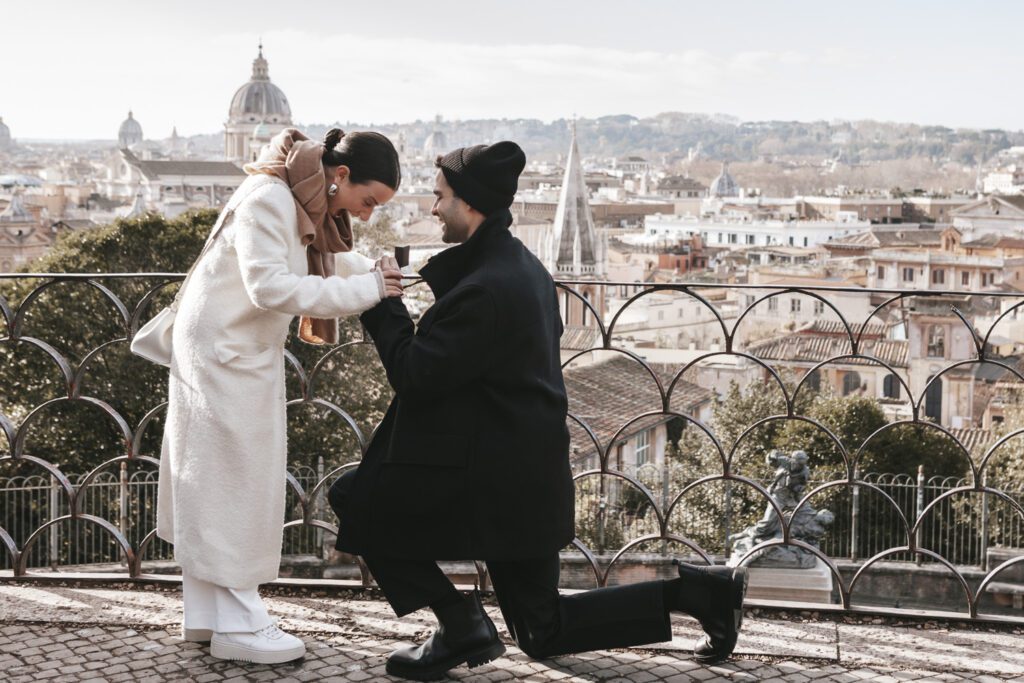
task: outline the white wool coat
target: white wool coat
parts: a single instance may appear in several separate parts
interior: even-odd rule
[[[174,545],[176,560],[192,577],[230,588],[251,588],[277,578],[281,552],[286,493],[286,404],[283,350],[290,323],[298,314],[327,319],[361,313],[381,301],[383,285],[370,260],[352,252],[337,255],[337,275],[326,278],[307,275],[306,251],[298,235],[296,205],[289,187],[277,178],[261,174],[247,177],[225,208],[235,210],[196,267],[182,296],[174,323],[167,412],[160,464],[157,535]]]

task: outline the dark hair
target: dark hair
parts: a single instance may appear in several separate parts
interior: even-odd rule
[[[337,167],[345,164],[350,170],[350,182],[357,184],[379,181],[396,191],[401,183],[401,170],[397,152],[389,139],[380,133],[372,132],[355,132],[346,135],[341,129],[333,128],[326,133],[324,141],[325,147],[322,160],[325,167]]]

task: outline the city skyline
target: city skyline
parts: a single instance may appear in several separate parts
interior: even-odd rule
[[[165,138],[175,126],[182,135],[221,133],[232,93],[247,80],[261,38],[273,81],[287,93],[298,125],[347,121],[369,124],[402,123],[441,115],[448,119],[592,117],[619,114],[648,116],[667,111],[725,113],[746,120],[876,120],[964,127],[1018,129],[1024,94],[1006,87],[1005,76],[1024,64],[1024,56],[1014,51],[1014,28],[1024,16],[1024,8],[1007,2],[982,3],[980,8],[946,2],[862,3],[855,12],[800,1],[770,7],[742,0],[731,5],[728,15],[712,5],[648,0],[623,13],[606,2],[544,4],[528,0],[501,16],[491,8],[444,1],[427,4],[391,3],[389,13],[369,15],[362,4],[317,1],[303,4],[305,17],[283,16],[277,5],[257,0],[236,16],[230,7],[186,1],[171,7],[144,8],[117,0],[84,6],[63,2],[5,8],[6,19],[0,30],[0,60],[23,66],[0,75],[0,114],[18,139],[111,139],[130,108],[150,139]]]

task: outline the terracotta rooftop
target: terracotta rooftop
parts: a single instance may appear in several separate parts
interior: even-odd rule
[[[596,364],[566,369],[564,377],[569,400],[569,411],[592,429],[604,446],[624,424],[637,415],[661,409],[661,400],[656,384],[644,368],[630,358],[619,356]],[[714,392],[692,383],[681,380],[674,388],[671,403],[673,409],[682,413],[694,413],[701,406],[714,400]],[[625,438],[668,420],[670,416],[661,415],[649,417],[631,424],[624,434]],[[674,374],[680,368],[661,364],[651,364],[651,368],[667,388]],[[589,450],[587,444],[573,444],[580,448],[580,455]]]
[[[851,353],[851,344],[845,336],[808,332],[782,336],[750,344],[746,350],[759,359],[769,361],[787,361],[807,363],[816,363]],[[908,342],[899,340],[873,339],[864,338],[860,348],[860,354],[875,357],[893,367],[900,368],[908,368]],[[876,365],[867,360],[859,358],[855,359],[844,359],[840,364],[847,365]]]

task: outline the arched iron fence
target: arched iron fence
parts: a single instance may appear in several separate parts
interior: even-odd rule
[[[584,309],[588,335],[571,323],[566,334],[576,334],[562,365],[569,374],[601,354],[622,358],[632,373],[611,391],[643,385],[647,398],[608,405],[601,415],[581,413],[571,399],[569,423],[574,453],[590,454],[573,463],[577,485],[578,536],[572,547],[591,565],[596,585],[606,584],[610,572],[639,551],[686,554],[708,562],[730,556],[728,537],[769,507],[782,514],[749,450],[759,431],[777,423],[804,422],[833,447],[839,458],[822,468],[828,478],[811,483],[797,506],[830,504],[838,521],[819,549],[792,536],[787,522],[780,535],[731,560],[747,564],[762,549],[781,544],[801,548],[828,568],[840,609],[857,610],[857,587],[871,571],[894,559],[925,563],[948,574],[961,592],[964,616],[977,619],[992,586],[1012,584],[1024,565],[1024,554],[986,567],[989,545],[1021,546],[1022,495],[988,479],[994,463],[1015,448],[1024,430],[1010,431],[973,454],[959,426],[943,424],[942,392],[985,365],[1006,381],[1024,383],[1019,366],[993,352],[994,330],[1016,322],[1024,297],[1016,293],[876,290],[847,287],[804,287],[695,283],[664,285],[573,281],[557,283],[567,318]],[[7,488],[36,492],[30,501],[5,498],[0,520],[0,580],[15,580],[42,566],[68,567],[86,559],[123,563],[125,575],[139,577],[148,561],[169,556],[152,527],[160,420],[166,404],[153,368],[127,354],[128,339],[172,292],[181,274],[0,274],[0,350],[5,384],[0,387],[0,475]],[[286,542],[322,549],[335,524],[323,502],[323,490],[366,449],[369,431],[361,428],[345,408],[319,396],[328,361],[366,345],[355,339],[326,352],[315,364],[305,366],[286,347],[290,407],[314,406],[340,418],[338,430],[348,430],[357,452],[349,459],[323,454],[329,465],[290,473]],[[906,427],[938,433],[961,453],[964,476],[948,482],[905,475],[861,474],[860,465],[868,443]],[[842,392],[865,389],[870,371],[880,372],[877,395],[887,401],[891,420],[862,443],[847,443],[824,423],[798,411],[800,394],[817,390],[824,377]],[[781,412],[754,416],[734,440],[721,439],[707,416],[686,402],[687,392],[724,373],[781,398]],[[62,450],[40,452],[32,448],[37,430],[61,429],[63,410],[85,410],[120,443],[86,474],[70,478]],[[628,466],[618,459],[624,443],[647,456],[650,444],[637,428],[678,421],[712,456],[698,468],[680,466],[665,451],[653,465]],[[634,316],[625,333],[617,327],[630,310],[647,309],[657,298],[686,302],[675,309],[682,324],[701,322],[700,333],[644,335]],[[35,312],[48,297],[60,297],[74,340],[53,339],[35,331],[49,329]],[[877,330],[901,326],[908,343],[923,346],[921,367],[896,359]],[[812,310],[826,340],[814,353],[803,353],[795,314]],[[907,320],[928,313],[946,322],[942,332],[916,338]],[[625,294],[613,314],[603,317],[595,287]],[[672,339],[687,339],[687,353],[655,360],[657,348]],[[841,300],[854,295],[871,299],[865,315],[853,320]],[[123,415],[116,407],[126,391],[148,408],[143,415]],[[793,357],[772,357],[780,345],[764,345],[781,334],[783,341],[798,342]],[[115,383],[103,374],[130,367],[130,381]],[[980,566],[981,578],[969,576],[963,565]],[[288,541],[292,532],[311,535]],[[988,321],[984,330],[971,321]]]

